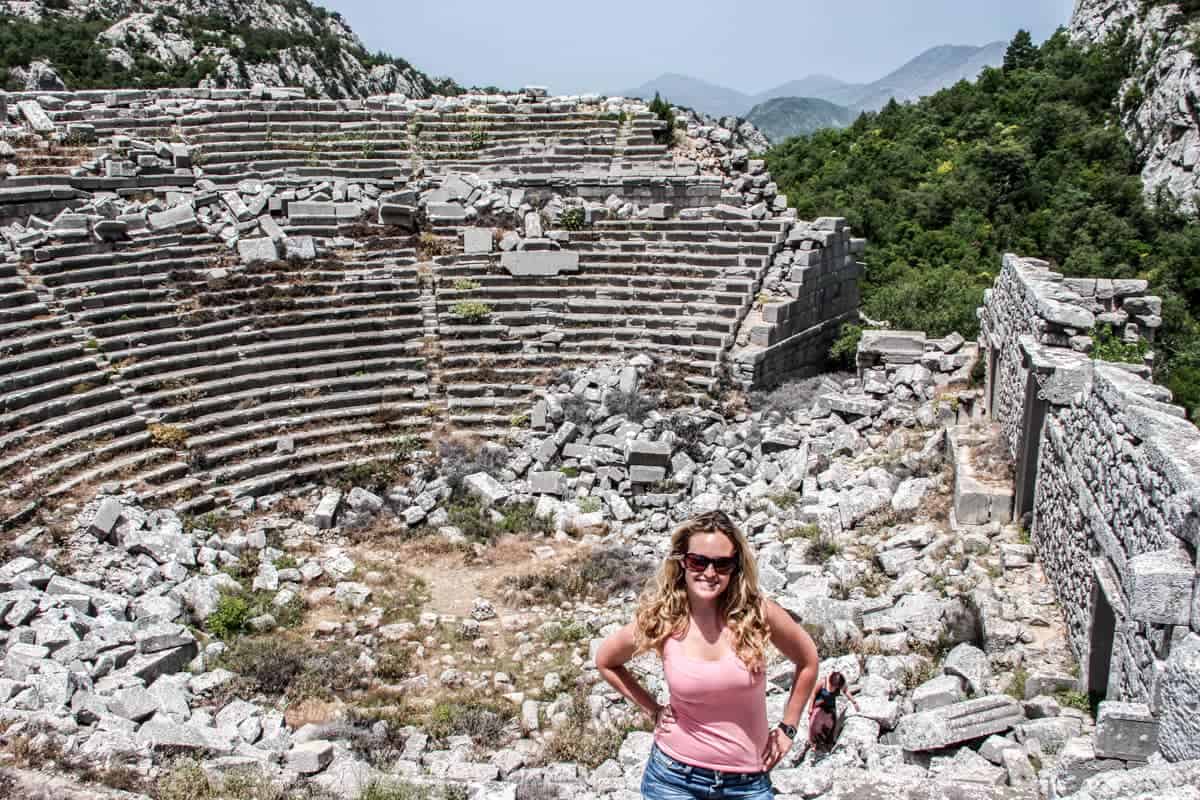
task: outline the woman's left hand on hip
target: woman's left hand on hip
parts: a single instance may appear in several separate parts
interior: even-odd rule
[[[777,764],[791,748],[793,744],[793,740],[787,737],[782,730],[774,728],[769,735],[767,744],[762,754],[764,771],[768,771],[774,768]]]

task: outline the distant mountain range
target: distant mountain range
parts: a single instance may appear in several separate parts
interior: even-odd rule
[[[933,47],[877,81],[864,84],[848,83],[831,76],[818,74],[787,82],[755,96],[680,74],[667,73],[638,87],[620,92],[623,96],[652,98],[656,92],[674,104],[717,116],[735,116],[763,120],[773,127],[774,134],[763,131],[774,141],[820,128],[803,129],[824,120],[844,120],[840,126],[847,125],[862,112],[877,110],[893,98],[902,102],[926,96],[964,79],[974,80],[985,67],[1001,65],[1008,43],[1000,41],[980,47],[945,45]],[[767,103],[781,98],[814,100],[840,107],[837,111],[819,103]],[[786,124],[787,119],[794,120],[795,126]]]
[[[860,113],[837,104],[813,97],[777,97],[755,106],[745,117],[772,143],[778,143],[792,136],[807,134],[823,129],[848,127]]]

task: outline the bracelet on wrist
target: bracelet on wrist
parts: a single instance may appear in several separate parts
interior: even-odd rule
[[[778,725],[777,728],[782,732],[790,739],[795,740],[797,733],[797,728],[781,721]]]

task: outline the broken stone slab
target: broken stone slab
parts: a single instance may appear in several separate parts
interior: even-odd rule
[[[374,514],[379,512],[385,503],[383,498],[361,487],[353,487],[347,497],[347,505],[357,513]]]
[[[56,127],[39,103],[34,99],[18,101],[17,108],[29,124],[32,130],[40,134],[49,134],[55,131]]]
[[[913,691],[912,700],[914,709],[919,712],[928,711],[949,706],[962,701],[966,698],[963,688],[962,679],[954,675],[941,675],[922,684]]]
[[[240,239],[237,244],[239,257],[244,264],[275,261],[279,258],[277,242],[268,237],[260,237],[248,239]]]
[[[932,480],[928,478],[909,478],[900,484],[892,498],[891,505],[894,511],[899,512],[916,511],[921,505],[926,494],[932,486]]]
[[[503,502],[510,494],[507,488],[494,478],[486,473],[480,472],[468,476],[464,479],[463,484],[467,491],[478,498],[484,506],[492,506]]]
[[[544,237],[544,230],[540,212],[528,212],[524,218],[524,233],[526,238],[539,239]]]
[[[974,695],[980,695],[987,691],[987,685],[992,675],[990,660],[985,652],[967,643],[961,643],[952,649],[947,655],[943,664],[945,674],[959,677],[965,681],[969,692]]]
[[[563,273],[574,273],[579,271],[580,256],[578,252],[570,251],[517,251],[501,253],[501,266],[512,275],[516,277],[536,276],[547,277],[556,276]]]
[[[566,492],[566,475],[559,471],[541,471],[531,473],[529,477],[530,491],[535,494],[547,494],[562,497]]]
[[[882,413],[884,406],[884,402],[865,395],[853,395],[834,393],[828,393],[820,396],[814,404],[814,406],[822,416],[832,411],[843,415],[874,417]]]
[[[639,465],[634,465],[629,468],[629,477],[631,482],[637,484],[653,484],[666,479],[666,468],[662,467]]]
[[[231,753],[235,747],[229,738],[218,731],[189,724],[179,724],[172,721],[164,715],[159,714],[143,724],[137,733],[137,739],[155,750],[205,752],[225,755]]]
[[[179,232],[186,232],[199,227],[194,208],[189,204],[184,203],[170,208],[161,212],[149,214],[147,221],[149,228],[156,232],[172,231]]]
[[[1146,704],[1107,701],[1100,704],[1097,716],[1094,747],[1097,758],[1111,758],[1124,760],[1145,761],[1158,750],[1158,737],[1159,723]]]
[[[670,444],[663,442],[654,442],[642,440],[634,440],[628,442],[625,449],[625,455],[626,463],[631,466],[637,465],[667,468],[670,464],[673,449]]]
[[[89,529],[89,533],[101,541],[110,541],[114,530],[123,512],[123,505],[117,498],[109,497],[102,500],[97,510]]]
[[[494,243],[493,231],[489,228],[472,227],[465,229],[463,233],[464,241],[464,254],[471,255],[488,254],[493,251]]]
[[[53,576],[46,588],[46,593],[52,595],[82,596],[88,598],[96,608],[107,612],[119,619],[125,619],[129,603],[127,598],[92,587],[77,581],[60,576]]]
[[[109,705],[110,711],[120,717],[136,722],[142,722],[150,718],[159,710],[160,702],[158,698],[142,687],[134,686],[117,691]]]
[[[857,360],[860,367],[880,361],[890,365],[897,365],[919,363],[925,351],[926,337],[925,332],[878,330],[863,331],[857,353]]]
[[[107,220],[98,220],[93,227],[93,232],[97,239],[107,242],[113,242],[120,241],[127,238],[129,226],[127,221],[117,219]]]
[[[1025,720],[1022,706],[1014,699],[1005,695],[990,695],[985,697],[964,701],[938,709],[909,715],[900,720],[896,731],[900,745],[907,751],[925,751],[938,749],[1004,732]]]
[[[331,742],[321,740],[305,741],[295,746],[287,753],[287,768],[303,775],[311,775],[322,771],[332,762],[334,755],[334,748]]]
[[[316,259],[317,255],[316,241],[313,236],[292,236],[284,238],[284,256],[290,260],[311,261]]]
[[[752,220],[752,215],[749,209],[741,208],[727,204],[718,204],[712,210],[711,214],[715,219],[730,220]]]
[[[1200,634],[1190,632],[1180,641],[1174,642],[1167,662],[1166,669],[1160,680],[1160,714],[1159,747],[1169,761],[1179,761],[1200,759],[1200,716],[1195,711],[1196,698],[1200,697]]]
[[[195,641],[191,641],[180,647],[147,654],[136,655],[120,670],[120,674],[140,679],[148,685],[161,676],[179,673],[195,658],[199,651]]]
[[[314,513],[314,523],[319,530],[327,530],[333,527],[336,516],[342,497],[342,493],[336,490],[325,493],[320,500]]]
[[[1129,559],[1126,571],[1125,595],[1129,600],[1129,616],[1140,623],[1160,625],[1187,626],[1191,620],[1191,608],[1196,581],[1196,569],[1182,553],[1170,550],[1160,550],[1139,554]]]

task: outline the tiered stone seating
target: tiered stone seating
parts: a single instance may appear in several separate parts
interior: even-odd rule
[[[560,371],[644,352],[663,358],[656,391],[695,393],[715,386],[773,262],[785,264],[789,219],[760,220],[775,193],[737,185],[656,142],[663,124],[643,108],[601,99],[480,96],[417,101],[385,96],[364,102],[303,100],[288,92],[81,93],[47,102],[52,138],[95,143],[83,168],[55,176],[21,175],[0,184],[0,222],[9,221],[0,269],[0,346],[6,370],[0,381],[0,480],[50,494],[95,482],[118,479],[153,500],[199,509],[219,495],[258,495],[350,466],[395,458],[400,436],[425,435],[435,421],[496,435],[529,410],[529,396]],[[554,276],[510,275],[500,254],[461,256],[464,223],[520,229],[523,254],[561,246],[574,272]],[[531,233],[528,212],[562,204],[602,217],[612,195],[611,216],[656,217],[597,221],[576,232]],[[456,303],[486,303],[487,313],[473,320],[456,315]],[[78,212],[61,223],[51,221],[65,207]],[[420,224],[422,238],[396,235]]]
[[[670,371],[697,389],[712,387],[722,362],[775,254],[785,237],[785,222],[658,221],[599,222],[594,230],[571,233],[568,248],[580,254],[580,272],[552,277],[514,277],[503,271],[493,259],[464,257],[438,269],[439,328],[451,422],[464,427],[491,428],[509,424],[511,417],[525,409],[534,384],[550,370],[645,352],[657,354],[671,364]],[[479,301],[492,309],[485,322],[474,323],[455,317],[454,306],[463,301]]]
[[[410,151],[408,116],[404,111],[349,110],[332,101],[292,101],[272,103],[249,101],[223,101],[200,113],[190,114],[179,121],[180,131],[188,142],[201,148],[197,160],[207,177],[222,185],[248,178],[278,180],[287,175],[311,182],[322,177],[355,180],[407,179]]]
[[[156,461],[161,455],[144,434],[145,423],[134,415],[132,406],[98,357],[96,346],[66,317],[46,305],[29,276],[23,276],[12,263],[0,265],[0,351],[5,369],[0,377],[0,482],[19,485],[0,513],[0,521],[29,508],[43,497],[59,494],[86,480],[101,480]]]
[[[632,120],[623,120],[619,115],[590,110],[557,111],[545,104],[532,104],[527,106],[489,106],[486,111],[432,112],[418,113],[411,124],[417,157],[432,172],[472,171],[490,175],[540,175],[585,172],[609,172],[616,164],[625,167],[653,165],[667,156],[667,148],[654,142],[652,132],[657,120],[651,115],[638,115]]]

